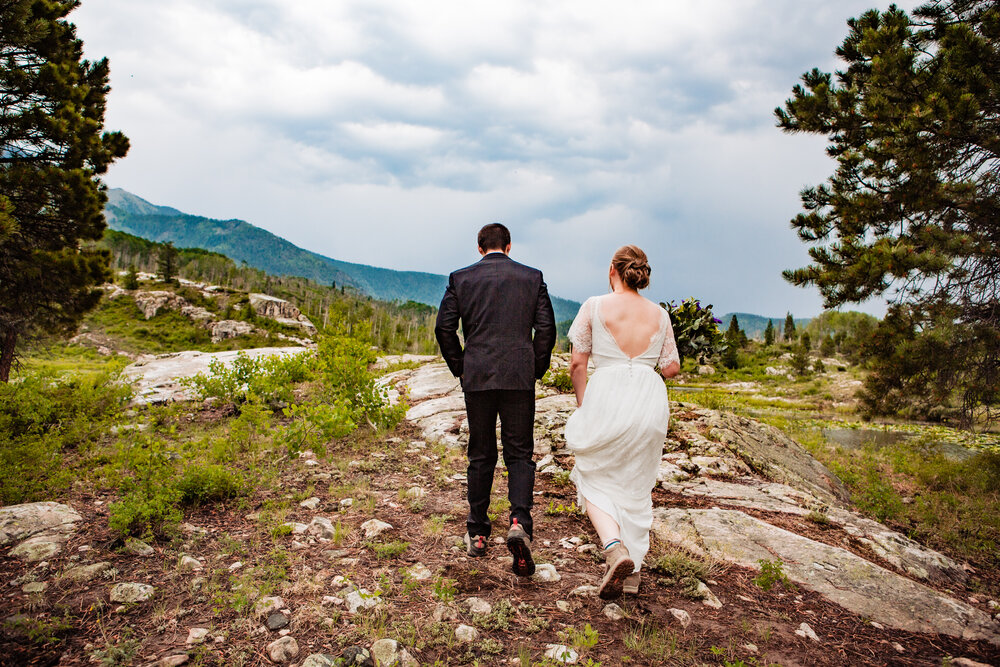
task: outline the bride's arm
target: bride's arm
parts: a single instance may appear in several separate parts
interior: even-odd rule
[[[572,354],[570,366],[570,374],[576,397],[578,407],[582,405],[587,383],[587,375],[590,352],[581,352],[574,350]]]

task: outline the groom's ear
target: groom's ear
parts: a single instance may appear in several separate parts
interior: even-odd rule
[[[477,245],[477,249],[479,253],[481,256],[485,256],[486,252],[482,247]]]
[[[504,254],[509,255],[510,253],[511,248],[511,244],[509,242],[504,249]]]

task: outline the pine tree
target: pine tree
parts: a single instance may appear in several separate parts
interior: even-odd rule
[[[775,338],[775,331],[772,319],[768,321],[767,325],[764,331],[764,339],[765,345],[769,346],[774,344]]]
[[[105,226],[103,211],[106,196],[99,177],[112,161],[125,155],[129,143],[123,134],[103,132],[109,68],[105,59],[93,63],[83,60],[82,42],[76,38],[74,26],[64,19],[79,4],[79,0],[9,0],[0,3],[0,230],[0,381],[8,381],[18,342],[26,334],[39,329],[51,331],[71,330],[101,296],[95,286],[108,279],[108,252],[81,249],[81,240],[99,240]]]
[[[158,253],[157,265],[158,269],[158,273],[162,282],[173,282],[177,274],[178,268],[179,253],[171,241],[162,245]]]
[[[786,315],[783,334],[785,342],[790,343],[794,342],[796,335],[796,327],[791,313],[787,313]]]
[[[793,285],[818,287],[828,308],[891,293],[893,324],[879,325],[883,333],[894,333],[899,346],[922,346],[941,364],[921,370],[917,379],[897,375],[911,368],[905,364],[887,363],[889,341],[882,339],[873,352],[872,392],[883,397],[887,386],[898,392],[882,405],[904,407],[907,396],[940,395],[944,385],[960,392],[967,419],[977,407],[997,405],[1000,369],[1000,197],[997,175],[1000,164],[1000,4],[993,0],[934,0],[915,10],[912,17],[894,6],[884,12],[872,10],[848,22],[849,34],[836,52],[847,67],[833,75],[815,69],[805,74],[783,109],[776,110],[779,127],[788,132],[806,132],[829,137],[828,154],[837,160],[836,171],[825,184],[802,191],[803,212],[791,222],[802,241],[810,245],[811,265],[783,273]]]

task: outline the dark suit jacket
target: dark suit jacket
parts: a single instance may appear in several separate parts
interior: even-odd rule
[[[541,271],[513,261],[503,253],[489,253],[475,264],[452,273],[437,317],[435,332],[444,358],[453,374],[463,378],[464,391],[479,391],[496,389],[519,390],[533,390],[536,378],[541,378],[549,366],[556,335],[553,309]],[[464,350],[457,334],[460,320],[465,340]]]

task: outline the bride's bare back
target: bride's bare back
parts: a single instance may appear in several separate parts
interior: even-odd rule
[[[601,319],[623,353],[632,359],[648,350],[652,339],[659,331],[663,312],[660,306],[634,292],[624,291],[609,294],[602,297],[600,311]]]

